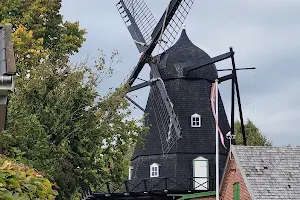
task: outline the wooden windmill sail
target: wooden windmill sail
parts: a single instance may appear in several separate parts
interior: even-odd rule
[[[181,28],[186,17],[194,1],[195,0],[171,0],[163,15],[157,24],[153,16],[143,0],[136,0],[132,1],[128,0],[122,0],[116,5],[139,51],[143,53],[137,65],[130,76],[128,82],[131,87],[130,92],[146,86],[151,85],[152,94],[155,96],[155,105],[154,105],[156,112],[154,113],[156,117],[160,135],[163,154],[168,153],[171,148],[182,135],[182,130],[176,114],[174,110],[173,105],[166,90],[164,82],[158,69],[158,64],[160,60],[160,56],[153,58],[152,53],[157,45],[159,45],[161,49],[165,50],[171,46]],[[133,86],[135,80],[146,63],[151,67],[151,80],[141,84]]]

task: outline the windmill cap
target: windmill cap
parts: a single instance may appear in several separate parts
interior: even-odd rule
[[[193,65],[196,65],[203,61],[211,58],[207,53],[192,43],[188,37],[186,31],[186,29],[182,29],[181,35],[176,43],[161,55],[161,59],[159,65],[159,70],[161,74],[162,79],[183,78],[183,68]],[[214,81],[217,77],[217,70],[214,64],[210,65],[196,69],[190,72],[186,77],[197,78],[201,78],[210,80]]]

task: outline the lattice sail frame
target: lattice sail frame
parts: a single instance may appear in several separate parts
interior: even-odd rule
[[[180,31],[181,30],[185,20],[194,2],[194,0],[182,0],[182,1],[179,6],[175,13],[175,14],[169,23],[161,37],[159,43],[159,47],[164,51],[171,47],[173,44]],[[166,11],[169,9],[167,8],[163,17],[165,17]]]
[[[150,94],[149,98],[150,98],[156,121],[160,137],[162,148],[163,154],[167,154],[176,143],[181,137],[181,133],[180,135],[176,130],[181,129],[179,124],[178,123],[178,119],[172,119],[169,114],[167,109],[164,105],[164,101],[161,93],[158,86],[157,82],[151,86]],[[169,99],[169,101],[173,108],[173,105],[172,103]],[[176,116],[175,114],[174,112],[174,116]]]
[[[117,7],[122,18],[138,48],[140,52],[143,52],[146,48],[146,46],[150,44],[152,40],[151,35],[157,23],[153,15],[150,10],[146,4],[143,0],[121,0],[117,5]],[[141,45],[143,42],[145,46]]]
[[[165,50],[173,45],[173,43],[182,27],[184,21],[194,2],[194,0],[171,0],[166,10],[157,25],[151,12],[143,0],[120,0],[117,6],[118,10],[134,41],[137,47],[140,52],[148,52],[150,57],[154,47],[158,48],[158,54],[160,49]],[[154,79],[160,79],[160,81],[156,81],[151,88],[150,94],[153,101],[152,104],[158,127],[160,136],[163,154],[167,154],[181,136],[181,128],[177,117],[174,111],[173,106],[169,98],[164,84],[156,67],[151,67],[151,72]],[[151,66],[154,66],[150,63]]]

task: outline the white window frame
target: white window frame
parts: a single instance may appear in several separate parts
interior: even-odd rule
[[[134,168],[132,167],[134,166],[129,166],[128,176],[128,180],[131,180],[132,178],[132,173]]]
[[[159,169],[160,165],[156,163],[154,163],[150,165],[150,176],[151,178],[155,177],[159,177]]]
[[[201,127],[201,115],[200,115],[196,113],[192,115],[191,116],[191,127]]]

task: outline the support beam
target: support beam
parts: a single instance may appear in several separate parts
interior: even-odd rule
[[[109,182],[107,182],[106,185],[107,189],[107,193],[110,194],[111,193],[110,188]]]
[[[252,68],[237,68],[236,71],[243,70],[252,70],[257,68],[253,67],[250,67]],[[221,69],[217,70],[218,72],[227,71],[232,71],[232,69]]]
[[[236,74],[236,69],[234,57],[234,53],[232,47],[230,47],[230,51],[232,54],[231,58],[233,70],[233,76],[235,77],[233,77],[235,85],[235,89],[236,89],[238,105],[239,109],[239,113],[241,125],[241,129],[243,137],[243,141],[245,146],[247,145],[247,140],[245,130],[243,118],[242,108],[241,105],[241,101],[240,96],[239,87]]]
[[[232,74],[227,75],[219,78],[218,77],[219,83],[232,79],[233,75],[232,77]]]
[[[233,56],[234,52],[230,52],[223,54],[210,59],[204,60],[205,61],[198,63],[200,64],[190,66],[183,69],[183,75],[185,76],[191,71],[196,69],[201,68],[208,65],[224,60]]]
[[[147,82],[147,80],[141,78],[137,78],[137,79],[142,81]]]
[[[137,103],[129,97],[126,95],[125,94],[125,98],[135,105],[137,107],[144,112],[145,112],[145,109],[143,108]]]
[[[235,135],[235,126],[234,128],[235,120],[235,78],[232,78],[231,85],[231,135]],[[232,70],[232,77],[236,77],[235,70]]]
[[[140,84],[138,84],[134,86],[130,87],[128,92],[130,92],[143,88],[148,86],[152,84],[153,83],[149,81],[145,81],[147,82],[144,82]]]
[[[126,193],[129,194],[130,190],[129,192],[128,181],[126,180],[124,181]]]

